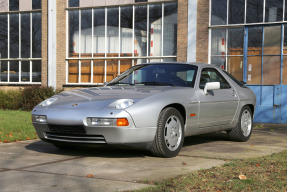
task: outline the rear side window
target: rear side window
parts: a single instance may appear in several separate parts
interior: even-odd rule
[[[200,89],[204,89],[206,83],[211,82],[219,82],[220,84],[220,89],[228,89],[232,87],[230,85],[225,79],[216,69],[212,68],[203,68],[201,72],[200,83],[199,87]]]
[[[238,80],[233,76],[227,72],[223,70],[223,72],[227,75],[238,85],[243,88],[247,88],[247,86],[246,86],[241,82]]]

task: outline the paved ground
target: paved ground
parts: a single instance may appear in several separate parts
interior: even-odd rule
[[[208,168],[223,165],[228,159],[232,159],[256,157],[273,154],[287,149],[287,125],[266,125],[256,124],[252,137],[248,142],[242,143],[232,142],[228,140],[225,133],[219,133],[190,137],[185,140],[185,144],[179,155],[175,158],[167,159],[151,157],[148,152],[117,149],[92,149],[68,151],[62,151],[57,149],[52,145],[38,140],[5,144],[0,144],[0,192],[21,191],[117,191],[135,190],[149,186],[143,181],[154,180],[158,180],[184,174],[196,170]],[[92,178],[86,177],[91,173]]]

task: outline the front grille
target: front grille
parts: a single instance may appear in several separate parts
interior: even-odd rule
[[[45,133],[44,134],[45,138],[50,140],[66,142],[83,143],[91,143],[104,144],[106,143],[105,138],[101,135],[83,135],[69,134],[65,134],[55,133],[47,132]]]
[[[51,133],[62,134],[67,134],[82,135],[86,134],[86,132],[83,126],[74,126],[58,125],[48,125]]]

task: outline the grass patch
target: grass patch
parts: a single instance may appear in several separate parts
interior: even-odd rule
[[[239,160],[233,160],[221,167],[217,167],[206,170],[201,170],[193,172],[187,175],[169,179],[158,183],[149,182],[150,184],[154,184],[157,186],[153,188],[148,188],[140,191],[258,191],[262,192],[267,191],[280,191],[287,192],[287,151],[283,151],[283,152],[269,156],[259,158]],[[238,175],[245,175],[247,180],[240,180]]]
[[[25,140],[33,139],[37,139],[38,137],[32,124],[31,119],[31,112],[22,111],[4,110],[0,110],[0,142],[11,142]]]

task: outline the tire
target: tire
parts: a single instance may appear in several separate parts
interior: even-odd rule
[[[154,156],[170,158],[170,157],[174,157],[178,154],[182,147],[184,140],[184,127],[183,118],[180,113],[179,111],[174,108],[168,107],[170,108],[166,108],[160,113],[158,121],[157,130],[152,146],[151,151]]]
[[[243,142],[248,141],[252,133],[253,120],[252,116],[253,117],[251,110],[248,106],[244,106],[241,110],[237,124],[235,128],[234,128],[230,131],[228,133],[229,138],[233,141]]]

